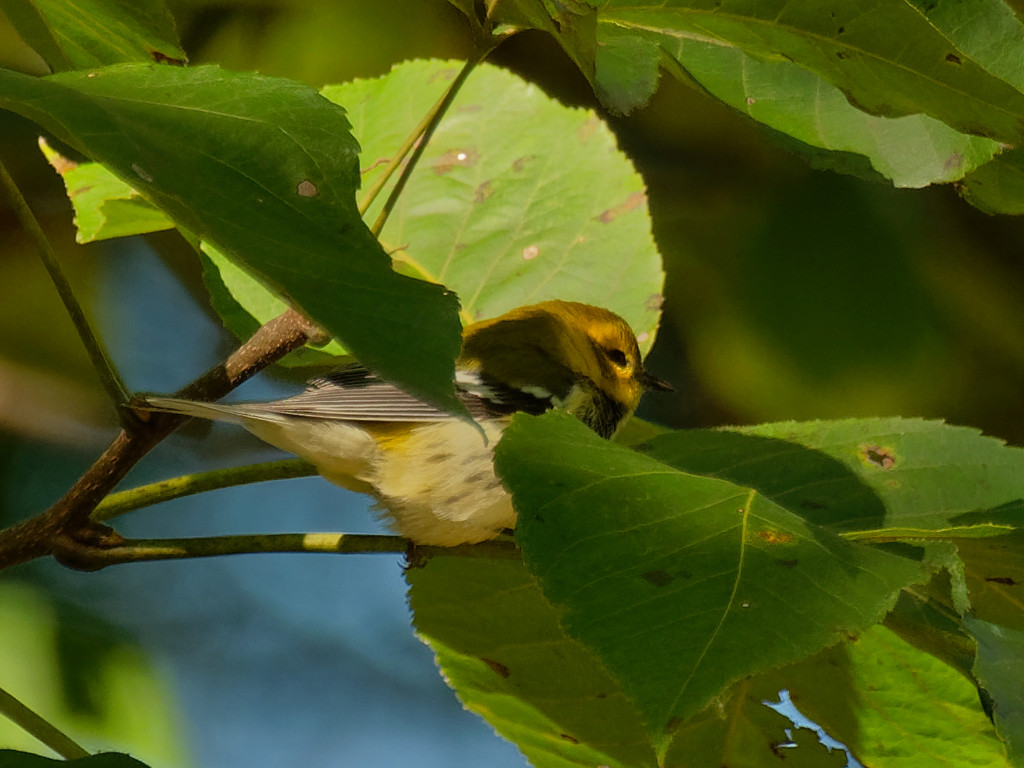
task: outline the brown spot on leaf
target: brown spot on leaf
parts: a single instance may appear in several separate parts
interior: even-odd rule
[[[522,250],[522,256],[523,260],[528,261],[532,260],[539,255],[539,247],[536,245],[529,245]]]
[[[297,185],[297,192],[300,196],[307,197],[315,197],[319,195],[319,191],[316,185],[306,178]]]
[[[959,65],[962,63],[960,57],[953,53],[950,53],[945,56],[945,61],[954,64]]]
[[[653,569],[642,574],[642,578],[651,584],[657,587],[663,587],[672,582],[675,577],[666,571],[659,569]]]
[[[586,143],[598,128],[600,127],[601,123],[600,119],[595,116],[590,117],[578,130],[577,135],[582,143]]]
[[[755,534],[758,538],[770,544],[783,544],[792,543],[794,536],[790,533],[771,530],[762,530]]]
[[[1015,586],[1019,583],[1014,578],[1010,577],[986,577],[985,581],[999,584],[1009,586]]]
[[[435,174],[442,175],[449,173],[454,167],[470,167],[479,162],[479,152],[473,147],[462,149],[452,149],[447,151],[436,161],[433,167]]]
[[[512,164],[513,171],[520,172],[531,162],[536,158],[536,155],[527,155],[517,158]]]
[[[954,152],[948,157],[944,163],[944,170],[951,171],[959,170],[963,165],[963,155],[958,152]]]
[[[481,203],[490,197],[493,193],[492,184],[490,180],[488,180],[483,182],[475,188],[473,199],[474,203]]]
[[[875,445],[861,446],[859,452],[861,458],[868,463],[885,470],[891,469],[896,464],[896,459],[891,449]]]
[[[185,66],[187,60],[185,59],[169,56],[159,51],[151,49],[148,52],[152,60],[157,63],[164,64],[164,63],[175,66]]]
[[[580,740],[568,734],[562,733],[561,732],[560,737],[563,740],[573,744],[578,744]]]
[[[647,311],[656,311],[660,310],[664,302],[664,295],[657,293],[656,294],[652,294],[645,300],[644,307]]]
[[[510,671],[507,666],[497,661],[490,659],[481,657],[481,661],[485,663],[489,668],[503,678],[508,678],[510,675]]]
[[[620,216],[643,205],[647,200],[645,191],[639,191],[631,194],[626,201],[619,205],[612,208],[607,209],[595,218],[604,223],[610,223]]]
[[[844,60],[850,58],[851,54],[845,51],[839,51],[835,54],[840,60]]]
[[[77,168],[79,164],[60,154],[53,152],[47,157],[49,163],[59,175],[63,176],[67,173]],[[44,151],[49,148],[49,144],[45,138],[39,136],[38,144]]]

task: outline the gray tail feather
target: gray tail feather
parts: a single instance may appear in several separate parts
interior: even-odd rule
[[[195,401],[185,399],[153,396],[143,396],[132,405],[141,409],[180,414],[210,420],[241,424],[248,419],[272,420],[273,416],[264,409],[250,408],[244,404],[234,405]]]

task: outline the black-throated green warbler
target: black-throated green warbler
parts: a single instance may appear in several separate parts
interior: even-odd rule
[[[456,385],[461,398],[487,437],[474,426],[426,404],[378,378],[357,363],[312,382],[303,393],[278,401],[227,405],[157,397],[145,399],[151,409],[237,423],[265,441],[311,462],[326,479],[347,488],[375,495],[396,530],[416,543],[446,546],[484,541],[515,525],[516,516],[511,500],[493,471],[492,449],[515,411],[538,414],[554,407],[570,411],[602,437],[610,438],[626,418],[634,412],[645,389],[667,390],[670,386],[645,372],[634,333],[622,318],[605,309],[575,302],[547,301],[467,326],[456,368]]]

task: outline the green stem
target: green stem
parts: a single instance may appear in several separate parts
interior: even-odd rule
[[[0,713],[65,759],[69,760],[89,757],[90,753],[53,725],[23,704],[11,694],[0,687]]]
[[[106,350],[91,328],[82,308],[61,268],[55,252],[39,223],[4,164],[0,161],[0,182],[6,190],[19,221],[34,242],[41,258],[70,317],[109,397],[118,409],[119,414],[126,413],[121,407],[129,401],[129,391],[114,367]]]
[[[467,60],[456,77],[406,140],[359,204],[360,213],[364,214],[379,194],[395,170],[401,166],[407,154],[411,153],[371,230],[374,234],[379,236],[404,187],[436,129],[447,112],[462,86],[473,70],[493,48],[496,43],[481,48],[476,55]]]
[[[215,470],[181,476],[111,494],[98,504],[91,516],[93,521],[105,521],[138,509],[174,499],[212,490],[264,481],[304,477],[318,474],[311,464],[297,458],[283,460]]]
[[[91,567],[97,568],[123,563],[261,553],[328,553],[337,554],[408,553],[412,546],[407,538],[391,535],[332,533],[253,534],[171,539],[127,540],[114,547],[90,550]],[[418,546],[412,548],[416,557],[448,556],[517,558],[519,554],[513,542],[507,539],[498,539],[478,544],[452,547]]]

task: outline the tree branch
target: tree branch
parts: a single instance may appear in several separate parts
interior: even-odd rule
[[[392,535],[331,533],[284,533],[216,536],[191,538],[122,540],[115,545],[102,548],[76,542],[75,560],[78,568],[85,570],[96,570],[112,565],[162,560],[189,559],[241,554],[270,553],[313,553],[346,554],[406,553],[412,563],[434,556],[519,558],[519,551],[510,539],[498,539],[477,544],[446,547],[414,545],[404,537]]]
[[[186,417],[165,413],[145,414],[139,413],[136,427],[130,433],[123,430],[96,461],[58,502],[45,512],[22,523],[0,532],[0,569],[50,554],[69,567],[90,569],[94,567],[87,553],[122,545],[126,541],[111,529],[91,520],[90,515],[102,499],[109,494],[139,460],[184,421]],[[199,400],[217,400],[270,364],[312,339],[318,340],[323,332],[294,310],[289,310],[263,326],[222,364],[211,369],[176,394],[181,397]]]

